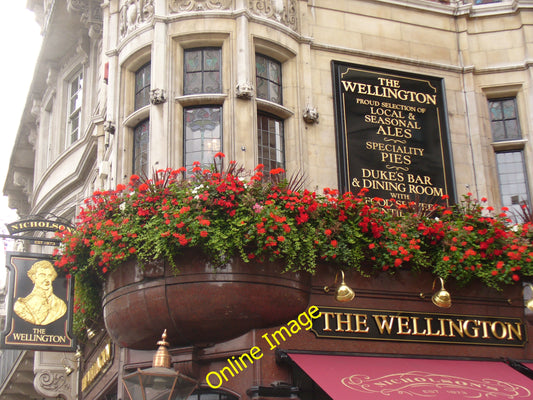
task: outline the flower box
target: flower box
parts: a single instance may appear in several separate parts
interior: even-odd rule
[[[166,328],[169,340],[174,346],[199,345],[220,342],[243,334],[252,329],[278,325],[292,319],[307,308],[311,289],[310,274],[303,272],[283,272],[283,265],[279,263],[247,263],[235,258],[224,267],[215,270],[202,253],[189,248],[181,257],[175,260],[178,273],[166,262],[162,261],[150,263],[142,267],[134,260],[130,260],[110,273],[104,285],[103,311],[106,328],[113,339],[122,346],[135,349],[152,349],[154,338]]]

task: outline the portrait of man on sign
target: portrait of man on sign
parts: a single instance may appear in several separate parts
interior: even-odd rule
[[[34,263],[27,273],[28,278],[33,282],[34,286],[32,292],[25,297],[19,297],[14,304],[13,310],[16,315],[28,322],[35,325],[47,325],[62,317],[66,313],[67,309],[65,302],[53,293],[52,283],[57,277],[57,273],[50,261],[42,260]]]

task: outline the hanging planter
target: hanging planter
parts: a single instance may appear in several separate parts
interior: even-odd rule
[[[103,312],[106,328],[111,337],[123,347],[138,349],[150,349],[158,332],[167,329],[168,336],[174,345],[202,345],[224,341],[238,336],[252,329],[278,325],[294,318],[308,307],[311,285],[310,274],[303,272],[283,272],[283,265],[279,263],[246,263],[236,258],[222,267],[214,269],[202,253],[190,248],[175,260],[176,268],[163,261],[148,263],[142,268],[136,260],[130,260],[109,274],[104,284]],[[177,267],[180,273],[175,273]]]

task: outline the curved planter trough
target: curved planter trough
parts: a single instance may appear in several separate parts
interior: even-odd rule
[[[167,328],[168,340],[173,346],[206,345],[223,341],[241,335],[254,328],[262,328],[286,323],[307,308],[311,289],[311,278],[309,274],[301,272],[282,273],[283,267],[280,263],[246,263],[236,259],[223,268],[214,269],[201,254],[189,251],[175,261],[180,273],[175,274],[167,263],[161,261],[148,264],[141,268],[136,261],[130,260],[110,274],[104,288],[103,307],[105,326],[112,338],[122,346],[135,349],[151,349],[163,330]]]

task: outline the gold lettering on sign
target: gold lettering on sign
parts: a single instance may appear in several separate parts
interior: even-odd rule
[[[82,391],[86,390],[95,379],[103,372],[104,368],[108,367],[111,363],[112,359],[112,346],[110,342],[108,342],[95,361],[87,370],[82,379]]]
[[[522,341],[524,337],[521,323],[497,320],[493,321],[488,320],[439,317],[422,317],[410,315],[399,315],[379,313],[371,314],[343,312],[321,311],[323,326],[322,331],[334,333],[371,333],[370,321],[375,332],[384,337],[397,336],[439,337],[450,338],[470,338],[503,341]]]

